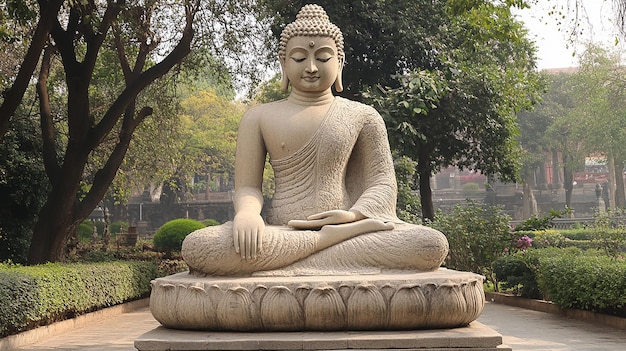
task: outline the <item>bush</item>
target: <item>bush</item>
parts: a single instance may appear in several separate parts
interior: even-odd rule
[[[617,260],[602,254],[597,251],[587,251],[585,255],[566,253],[544,257],[537,272],[537,281],[541,290],[546,297],[561,307],[568,308],[575,308],[594,311],[614,313],[626,305],[626,262],[622,260]]]
[[[192,219],[176,219],[166,223],[157,230],[153,239],[155,250],[165,252],[167,256],[170,256],[173,251],[180,251],[184,238],[189,234],[194,231],[205,227],[203,223]]]
[[[20,332],[35,327],[127,301],[147,296],[151,290],[150,281],[157,277],[157,266],[155,262],[143,262],[135,261],[121,262],[115,262],[80,264],[61,264],[57,263],[25,267],[0,265],[0,337]]]
[[[552,220],[556,218],[560,218],[564,215],[570,212],[572,210],[565,208],[567,209],[559,211],[551,209],[547,215],[540,217],[536,216],[531,217],[515,227],[515,231],[535,231],[548,229],[552,227]]]
[[[468,182],[462,186],[462,194],[465,196],[469,196],[478,194],[481,190],[479,184],[472,182]]]
[[[492,263],[512,248],[512,241],[513,237],[509,227],[510,216],[504,213],[500,207],[482,206],[468,199],[467,205],[456,205],[449,214],[438,213],[432,226],[446,235],[450,245],[449,253],[445,263],[448,268],[474,272],[485,275],[489,281],[495,283],[495,278],[493,274]]]
[[[94,225],[92,224],[94,223],[89,220],[84,220],[86,221],[81,222],[77,230],[78,237],[81,242],[88,242],[92,239]]]
[[[219,225],[222,224],[218,221],[214,219],[206,219],[202,221],[202,224],[206,227]]]
[[[495,275],[502,288],[523,297],[539,299],[545,297],[539,288],[536,275],[539,268],[541,260],[545,257],[561,254],[563,250],[552,248],[549,249],[533,249],[525,251],[521,251],[510,255],[506,255],[500,258],[493,263],[493,267]]]
[[[109,231],[110,235],[114,236],[116,234],[120,232],[122,227],[126,230],[130,227],[129,226],[128,222],[122,221],[115,221],[109,225]]]

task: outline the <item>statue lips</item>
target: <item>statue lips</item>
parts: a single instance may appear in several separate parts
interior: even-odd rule
[[[318,76],[303,76],[302,79],[308,82],[314,82],[320,79],[320,77]]]

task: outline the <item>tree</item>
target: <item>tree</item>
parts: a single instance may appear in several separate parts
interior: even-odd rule
[[[180,117],[182,122],[183,135],[180,153],[181,157],[177,165],[175,175],[177,183],[184,184],[187,189],[191,186],[185,184],[196,175],[206,177],[206,183],[202,184],[200,190],[211,189],[211,182],[216,181],[227,183],[231,178],[234,172],[235,145],[239,122],[244,112],[244,106],[225,97],[217,95],[216,90],[203,90],[189,97],[182,101],[182,113]]]
[[[361,93],[365,87],[381,84],[385,86],[394,84],[391,76],[397,73],[421,67],[431,68],[440,63],[433,45],[443,12],[445,1],[416,0],[368,1],[355,0],[345,1],[330,1],[326,0],[316,1],[267,0],[259,2],[267,9],[263,12],[269,19],[274,36],[273,41],[267,44],[270,47],[278,47],[278,39],[282,30],[286,24],[294,20],[297,13],[302,6],[308,3],[316,3],[324,8],[332,21],[341,29],[344,37],[346,62],[343,72],[344,91],[339,94],[352,99],[361,100]]]
[[[38,81],[36,88],[41,118],[44,165],[52,187],[36,224],[29,256],[30,263],[61,260],[67,238],[73,235],[77,226],[99,203],[123,161],[135,131],[155,110],[145,97],[146,88],[180,64],[194,46],[201,46],[216,57],[236,53],[227,60],[229,69],[237,70],[241,76],[254,78],[259,75],[259,61],[252,50],[266,32],[253,15],[254,1],[208,0],[177,0],[173,2],[154,0],[139,3],[113,0],[107,2],[87,0],[79,2],[71,1],[64,6],[64,1],[44,0],[38,2],[39,12],[30,10],[35,3],[18,0],[3,3],[1,18],[10,19],[21,25],[0,28],[0,38],[14,38],[29,47],[14,77],[7,77],[11,85],[6,89],[0,111],[0,133],[4,131],[31,82],[33,72],[41,57]],[[108,63],[115,68],[108,77],[124,77],[120,87],[110,90],[110,101],[98,94],[100,87],[96,72]],[[61,86],[54,84],[54,74],[59,66],[65,83]],[[110,50],[116,55],[106,55]],[[62,104],[55,97],[63,98]],[[114,58],[101,65],[108,58]]]
[[[544,123],[548,123],[543,138],[535,139],[541,141],[545,147],[544,151],[561,154],[561,163],[563,166],[563,186],[565,190],[565,203],[566,207],[573,207],[571,203],[574,183],[574,172],[580,170],[584,161],[584,155],[581,147],[580,140],[576,132],[576,124],[572,119],[573,113],[575,106],[575,97],[572,90],[572,74],[568,73],[550,74],[550,87],[542,102],[537,107],[534,113],[539,116],[544,118]],[[526,137],[528,145],[533,138],[532,134]]]
[[[579,69],[574,76],[575,84],[573,88],[576,105],[573,118],[577,139],[587,154],[603,155],[609,165],[609,176],[613,190],[612,198],[615,199],[615,207],[626,207],[626,199],[624,188],[623,174],[626,158],[626,134],[623,127],[626,122],[626,107],[624,103],[626,96],[626,71],[621,63],[620,53],[590,44],[581,56]]]
[[[432,49],[438,52],[439,65],[396,75],[397,88],[389,87],[382,88],[383,95],[374,98],[374,102],[386,121],[393,149],[416,160],[422,208],[423,219],[434,219],[434,214],[430,184],[430,176],[443,167],[452,166],[477,170],[505,181],[515,180],[519,172],[520,152],[517,142],[518,128],[516,113],[538,101],[542,88],[541,79],[535,71],[534,48],[521,24],[513,18],[507,5],[494,6],[486,2],[476,6],[449,9],[436,34],[440,46]]]

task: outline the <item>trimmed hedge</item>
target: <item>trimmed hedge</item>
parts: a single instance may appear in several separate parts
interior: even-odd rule
[[[68,264],[52,263],[34,266],[12,266],[0,265],[0,338],[39,326],[131,300],[147,296],[151,290],[150,281],[157,277],[157,262],[127,261],[116,261],[84,264]]]
[[[583,251],[576,248],[570,247],[565,249],[549,248],[529,250],[504,257],[494,262],[494,271],[502,287],[510,289],[524,297],[537,298],[543,298],[551,301],[563,308],[574,308],[606,313],[623,315],[626,304],[626,261],[622,259],[617,259],[607,256],[598,250],[589,250]]]
[[[546,256],[541,264],[537,273],[537,281],[541,290],[547,298],[561,307],[568,308],[574,308],[602,312],[612,312],[620,309],[626,305],[626,261],[618,260],[602,255],[570,255]]]
[[[182,243],[186,236],[196,230],[206,227],[202,222],[195,220],[182,218],[180,219],[175,219],[167,222],[160,227],[155,234],[153,240],[155,250],[162,252],[164,251],[168,257],[173,251],[181,251]]]

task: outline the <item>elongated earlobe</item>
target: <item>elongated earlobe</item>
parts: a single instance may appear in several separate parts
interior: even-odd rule
[[[279,60],[280,64],[282,73],[281,84],[281,91],[283,92],[287,92],[289,85],[289,80],[286,73],[284,65],[284,60],[280,59]]]
[[[343,90],[342,76],[343,68],[344,65],[343,60],[340,62],[340,66],[338,71],[334,86],[336,91],[338,92],[342,92]]]

